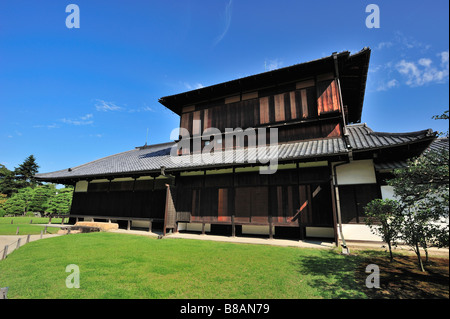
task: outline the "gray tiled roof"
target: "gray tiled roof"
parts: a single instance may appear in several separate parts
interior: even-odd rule
[[[395,169],[399,169],[407,167],[408,164],[406,160],[399,160],[395,161],[384,161],[379,163],[375,163],[375,169],[379,171],[392,171]],[[447,138],[436,138],[423,153],[430,151],[440,152],[444,149],[449,149],[449,139]]]
[[[211,163],[206,162],[202,155],[170,156],[171,148],[177,144],[173,142],[148,146],[135,149],[103,158],[75,167],[58,171],[35,175],[40,180],[46,181],[77,178],[84,178],[114,175],[139,174],[161,171],[161,167],[165,167],[166,171],[175,170],[192,170],[198,168],[228,166],[234,164],[256,164],[261,163],[266,164],[271,159],[276,159],[280,162],[289,160],[314,158],[347,154],[348,150],[345,142],[342,137],[295,142],[280,144],[276,147],[271,146],[266,149],[255,147],[240,151],[230,150],[214,153],[218,160]],[[364,124],[348,125],[348,142],[354,151],[368,150],[383,147],[391,147],[416,141],[433,136],[432,130],[427,130],[408,133],[382,133],[374,132]]]
[[[397,133],[375,132],[368,127],[366,123],[358,124],[347,126],[348,130],[349,143],[354,150],[365,150],[375,148],[389,147],[404,144],[406,144],[423,139],[435,136],[435,133],[431,129],[413,132],[401,133]]]

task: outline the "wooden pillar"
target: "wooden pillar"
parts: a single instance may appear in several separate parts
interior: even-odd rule
[[[129,218],[127,221],[127,229],[129,232],[130,228],[131,221]]]
[[[235,223],[234,219],[235,217],[233,212],[233,216],[232,214],[231,219],[232,233],[232,237],[235,237]]]
[[[232,186],[230,194],[232,199],[231,201],[232,203],[231,207],[228,208],[231,210],[231,219],[232,233],[232,237],[234,237],[236,236],[235,225],[235,184],[235,167],[233,167],[232,172]]]
[[[149,232],[152,232],[152,220],[149,220]]]
[[[205,224],[206,223],[202,222],[202,235],[205,235]]]
[[[332,201],[333,221],[333,225],[335,244],[337,248],[339,245],[338,229],[337,220],[336,198],[335,193],[335,189],[333,184],[333,180],[331,178],[330,183],[331,195]]]
[[[272,209],[271,182],[271,174],[268,174],[267,179],[268,199],[267,204],[268,202],[268,212],[269,230],[269,239],[273,239],[273,214]]]
[[[272,217],[273,216],[269,215],[269,239],[273,239],[273,224]]]
[[[8,247],[10,246],[6,245],[5,246],[3,252],[2,260],[6,258],[8,251]]]

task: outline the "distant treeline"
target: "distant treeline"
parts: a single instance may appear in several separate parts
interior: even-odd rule
[[[25,215],[33,213],[50,214],[54,213],[61,214],[69,214],[73,191],[73,186],[57,189],[55,184],[43,184],[35,180],[35,175],[38,171],[39,167],[34,156],[31,155],[26,158],[24,162],[12,171],[6,168],[4,165],[0,164],[0,216],[11,215]]]

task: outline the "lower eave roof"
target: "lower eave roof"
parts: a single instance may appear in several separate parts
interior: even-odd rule
[[[202,160],[201,154],[178,156],[171,156],[171,148],[177,145],[174,141],[167,143],[135,148],[135,149],[103,158],[75,167],[48,173],[36,174],[36,178],[41,181],[53,182],[57,181],[102,178],[110,176],[131,176],[160,173],[163,167],[165,172],[188,171],[203,169],[211,169],[244,165],[261,165],[257,160],[257,155],[262,149],[257,147],[247,148],[241,151],[237,150],[228,150],[214,153],[220,160],[219,162],[207,163]],[[436,133],[431,130],[426,130],[407,133],[390,133],[374,132],[365,124],[347,125],[347,138],[340,137],[294,142],[279,144],[276,152],[273,146],[268,147],[265,158],[267,165],[269,160],[276,158],[278,162],[316,160],[339,156],[348,156],[350,150],[354,152],[372,151],[383,148],[390,148],[428,140],[431,142],[435,137]]]

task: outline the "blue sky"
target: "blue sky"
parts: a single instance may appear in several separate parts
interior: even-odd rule
[[[179,125],[179,117],[158,104],[157,98],[327,56],[334,52],[348,50],[354,53],[367,46],[372,49],[362,120],[376,131],[405,132],[430,128],[447,132],[448,123],[430,119],[448,109],[449,91],[449,30],[448,1],[367,1],[219,0],[148,1],[50,0],[44,1],[2,0],[0,4],[0,162],[10,169],[18,166],[29,154],[35,154],[42,173],[76,166],[102,157],[129,150],[144,143],[148,127],[150,144],[170,141],[170,132]],[[80,11],[80,29],[67,29],[65,7],[71,3],[78,4]],[[371,3],[378,4],[380,11],[380,28],[367,29],[365,7]]]

